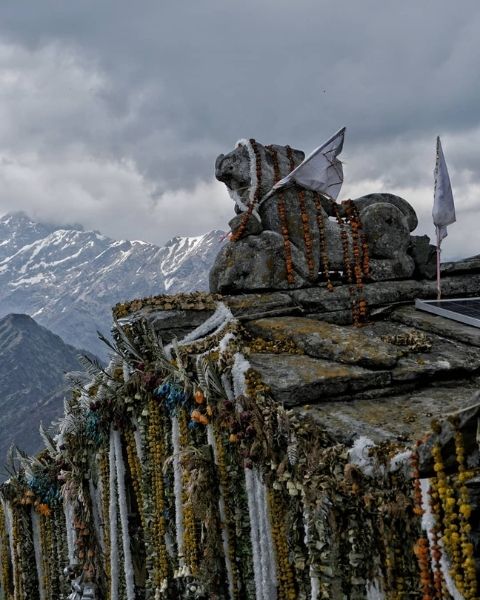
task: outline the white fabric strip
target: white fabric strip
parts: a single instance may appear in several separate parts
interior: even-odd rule
[[[182,478],[180,460],[180,437],[178,417],[173,415],[172,420],[172,435],[173,457],[174,488],[175,508],[175,513],[176,535],[178,558],[180,567],[184,566],[184,537],[183,514],[182,491]]]
[[[121,439],[119,431],[113,431],[114,444],[115,448],[115,457],[117,477],[117,485],[121,527],[122,529],[122,540],[124,559],[124,567],[126,587],[127,600],[135,600],[135,591],[133,565],[132,561],[129,532],[128,523],[128,511],[125,484],[125,467],[123,457]]]
[[[40,600],[46,600],[46,593],[44,588],[43,579],[42,556],[41,540],[40,531],[40,518],[38,514],[35,510],[31,510],[32,524],[32,528],[34,552],[38,578],[38,587]]]
[[[109,508],[110,534],[110,574],[111,578],[110,597],[112,600],[119,597],[119,574],[118,543],[117,520],[117,505],[116,482],[116,470],[114,433],[112,428],[110,435],[109,470],[110,503]]]

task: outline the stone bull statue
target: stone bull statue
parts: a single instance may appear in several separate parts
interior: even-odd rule
[[[210,272],[210,288],[212,292],[226,293],[272,289],[285,289],[314,285],[329,278],[329,271],[353,271],[355,260],[360,261],[359,252],[366,254],[368,249],[368,271],[367,280],[376,281],[409,278],[413,276],[434,276],[434,247],[429,245],[428,237],[410,236],[418,223],[415,211],[407,201],[393,194],[370,194],[346,203],[337,204],[333,199],[295,186],[278,192],[262,202],[262,198],[271,190],[274,184],[289,173],[304,160],[304,152],[285,146],[264,146],[252,140],[239,144],[231,153],[217,157],[215,170],[216,178],[225,184],[235,204],[236,216],[230,221],[231,239],[221,250]],[[358,242],[355,250],[356,232],[348,222],[348,215],[361,226],[360,232],[363,245]]]

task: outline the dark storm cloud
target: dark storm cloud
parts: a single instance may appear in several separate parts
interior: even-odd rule
[[[48,187],[66,171],[74,180],[75,207],[65,200],[65,207],[77,221],[83,217],[77,203],[83,198],[87,225],[96,213],[97,225],[113,234],[161,240],[178,233],[199,233],[198,227],[221,226],[231,208],[220,187],[211,182],[215,154],[229,150],[238,137],[254,136],[262,142],[289,143],[309,151],[339,126],[348,125],[345,152],[346,192],[374,185],[395,191],[422,189],[420,213],[431,200],[434,136],[441,133],[453,178],[465,192],[478,182],[480,78],[478,74],[480,15],[478,0],[465,0],[461,4],[436,0],[407,3],[372,0],[329,3],[310,0],[178,1],[83,0],[75,3],[45,0],[40,3],[3,3],[0,7],[0,41],[11,55],[1,61],[24,78],[37,80],[34,86],[11,84],[12,98],[0,94],[0,117],[3,112],[16,124],[0,143],[8,160],[27,162],[38,187],[39,178]],[[131,220],[118,216],[108,222],[111,206],[129,210],[124,188],[137,200],[138,214]],[[57,196],[70,193],[66,179]],[[183,207],[181,212],[172,206],[173,198]],[[0,191],[3,207],[9,205],[5,194]],[[111,183],[99,183],[104,171]],[[116,204],[108,201],[108,193],[116,194]],[[100,190],[102,201],[90,198]],[[55,196],[48,206],[57,206]]]

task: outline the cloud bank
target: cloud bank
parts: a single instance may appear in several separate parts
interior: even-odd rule
[[[454,189],[458,222],[450,228],[445,245],[445,256],[463,256],[480,252],[475,229],[480,222],[479,119],[480,78],[478,74],[480,10],[477,0],[465,0],[460,7],[444,0],[395,3],[373,0],[331,3],[308,0],[246,0],[240,4],[210,0],[181,2],[145,0],[139,4],[119,0],[85,1],[76,4],[45,0],[41,4],[5,3],[0,7],[0,213],[21,208],[37,218],[60,222],[78,222],[116,237],[141,238],[158,244],[177,234],[194,234],[225,226],[233,206],[222,186],[213,179],[213,165],[217,153],[229,151],[239,137],[254,137],[264,143],[287,143],[309,151],[342,125],[346,125],[344,198],[380,190],[400,194],[414,205],[420,217],[419,233],[433,234],[431,218],[435,137],[441,135]]]

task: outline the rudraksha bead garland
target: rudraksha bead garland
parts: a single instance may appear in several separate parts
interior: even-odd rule
[[[347,231],[345,226],[345,222],[340,214],[338,206],[334,205],[335,216],[340,229],[340,234],[343,253],[344,271],[344,277],[348,283],[353,283],[350,255],[349,243]]]
[[[323,211],[321,203],[321,198],[319,193],[315,193],[314,198],[316,210],[316,217],[320,240],[320,261],[322,272],[327,284],[327,288],[329,291],[333,291],[334,287],[329,275],[329,262],[327,241],[325,227],[325,220],[323,215]]]
[[[305,190],[300,188],[297,191],[299,204],[300,208],[303,232],[305,252],[309,274],[309,278],[313,281],[317,280],[317,276],[313,254],[313,248],[312,235],[310,229],[309,218],[305,201]],[[295,170],[295,163],[292,148],[286,145],[287,155],[290,165],[290,171]]]
[[[285,197],[283,191],[279,190],[277,193],[278,199],[277,207],[283,240],[284,248],[284,252],[287,280],[289,284],[294,284],[295,279],[292,260],[291,245],[289,238],[288,223],[286,213]],[[271,153],[274,170],[274,183],[277,183],[281,179],[281,175],[277,153],[273,146],[267,146],[267,150]]]
[[[358,297],[354,303],[356,313],[354,321],[357,324],[365,321],[367,316],[367,303],[363,293],[364,277],[368,277],[369,267],[369,262],[368,247],[365,236],[362,233],[362,225],[357,207],[352,200],[347,200],[342,203],[345,208],[346,218],[350,225],[352,237],[352,246],[354,261],[354,274]]]
[[[255,155],[255,166],[257,183],[253,200],[249,202],[248,209],[244,214],[242,221],[236,232],[232,233],[231,238],[230,236],[231,241],[237,241],[242,237],[248,223],[255,207],[259,202],[261,198],[261,183],[262,169],[260,153],[255,139],[251,138],[249,141]]]

